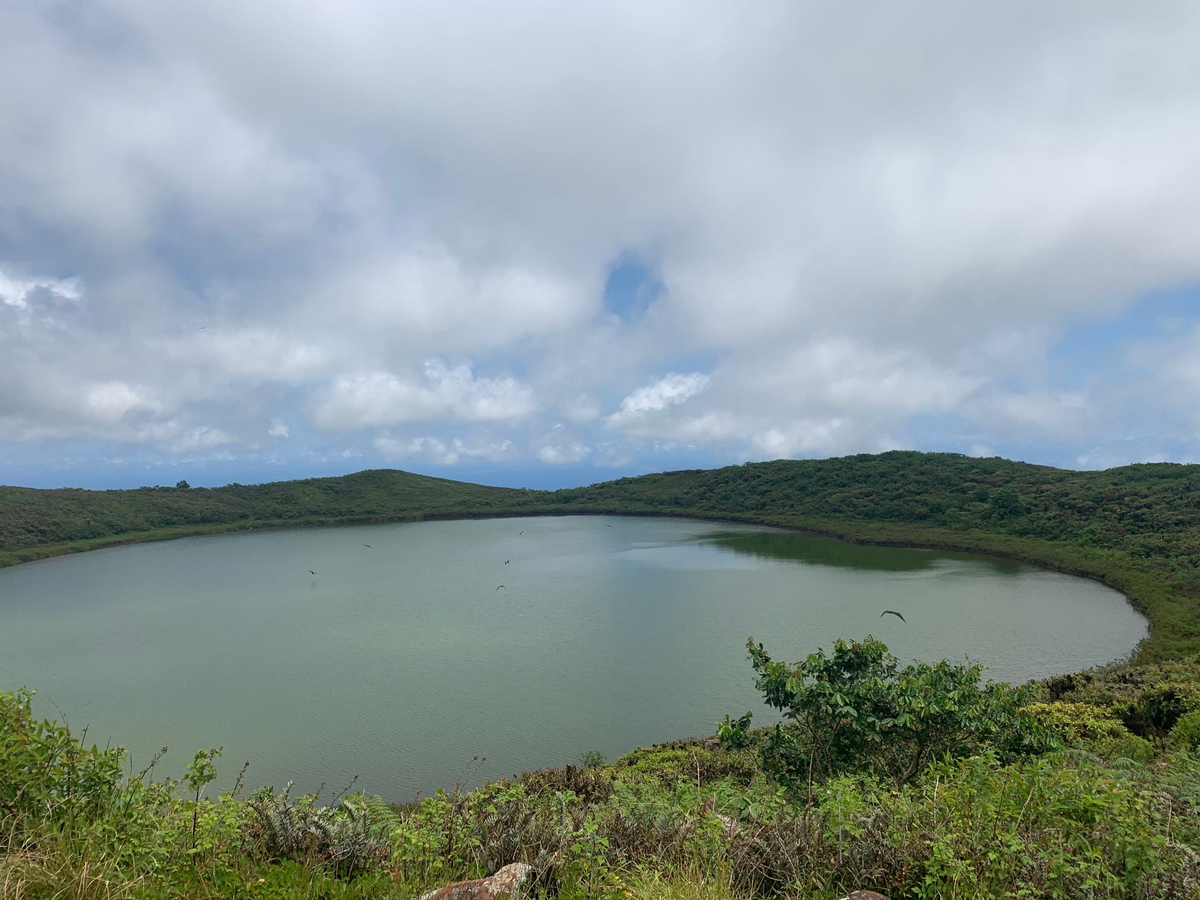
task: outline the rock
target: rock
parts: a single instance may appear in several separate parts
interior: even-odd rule
[[[495,900],[502,896],[517,896],[521,889],[534,879],[534,867],[525,863],[514,863],[502,868],[490,877],[476,880],[454,883],[422,895],[421,900]]]
[[[843,900],[889,900],[886,896],[874,891],[866,890],[859,890],[851,893],[840,899]]]

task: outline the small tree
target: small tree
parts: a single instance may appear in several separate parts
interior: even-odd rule
[[[175,486],[178,489],[190,489],[190,484],[185,480],[179,480]]]
[[[752,712],[748,712],[737,719],[733,719],[727,714],[723,721],[717,722],[717,736],[721,745],[727,749],[736,750],[747,748],[754,740],[750,733],[750,727],[752,720]]]
[[[1047,749],[1054,739],[1020,710],[1027,693],[999,684],[980,685],[981,666],[971,663],[915,663],[902,668],[883,643],[869,636],[861,642],[836,641],[830,657],[822,649],[793,666],[773,661],[760,644],[748,641],[749,656],[758,675],[756,684],[770,706],[782,711],[788,723],[767,736],[760,750],[767,772],[792,788],[848,771],[873,770],[905,784],[931,760],[944,755],[966,755],[989,743],[1016,753]]]

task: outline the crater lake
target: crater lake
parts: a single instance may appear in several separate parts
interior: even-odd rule
[[[163,746],[171,748],[155,773],[179,777],[196,749],[224,746],[219,784],[227,788],[247,760],[246,784],[337,792],[358,775],[356,787],[398,802],[445,787],[578,761],[584,751],[598,750],[610,759],[641,745],[714,732],[717,719],[754,710],[757,725],[775,720],[754,689],[744,643],[751,634],[778,659],[793,661],[840,638],[880,637],[901,660],[974,659],[988,667],[984,677],[1015,682],[1090,667],[1126,655],[1146,633],[1146,623],[1117,592],[1092,582],[986,556],[858,545],[783,531],[680,519],[584,516],[434,522],[243,533],[128,546],[0,569],[0,689],[37,688],[36,711],[87,731],[87,742],[127,746],[136,772]]]

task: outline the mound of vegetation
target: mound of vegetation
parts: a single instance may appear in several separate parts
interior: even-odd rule
[[[780,461],[656,474],[554,492],[503,489],[443,480],[390,470],[375,470],[342,477],[210,489],[184,487],[102,492],[0,488],[0,565],[115,543],[252,527],[372,522],[482,516],[603,513],[714,518],[798,528],[864,542],[992,552],[1101,580],[1126,594],[1150,619],[1153,634],[1138,649],[1135,660],[1149,662],[1200,653],[1200,466],[1144,464],[1098,472],[1077,472],[994,459],[976,459],[954,454],[895,452],[824,460]]]
[[[234,484],[219,488],[192,488],[182,481],[175,487],[147,487],[134,490],[89,491],[78,489],[42,490],[0,486],[0,565],[114,544],[265,526],[301,526],[521,514],[538,508],[536,492],[483,486],[389,470],[370,470],[346,476],[250,485]]]
[[[979,684],[977,667],[947,663],[902,665],[870,637],[784,665],[751,640],[750,657],[764,698],[784,715],[781,725],[755,731],[748,716],[721,722],[718,738],[637,750],[608,766],[592,756],[584,766],[530,773],[467,793],[455,789],[400,807],[366,796],[295,798],[269,789],[207,797],[220,751],[199,751],[178,780],[124,774],[122,750],[86,748],[65,729],[32,716],[29,693],[0,694],[0,896],[18,898],[73,897],[403,898],[521,861],[535,866],[537,895],[565,898],[835,898],[855,889],[874,889],[894,898],[1192,898],[1200,886],[1200,661],[1108,671],[1021,688]]]

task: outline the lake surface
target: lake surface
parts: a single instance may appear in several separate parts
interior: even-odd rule
[[[639,745],[713,732],[716,719],[753,709],[759,723],[773,720],[756,693],[743,644],[751,634],[779,659],[796,660],[836,639],[876,635],[902,659],[977,658],[995,680],[1019,681],[1101,664],[1128,653],[1146,633],[1145,621],[1115,592],[1091,582],[987,557],[856,545],[765,529],[671,519],[561,517],[420,523],[224,535],[104,550],[0,570],[0,688],[37,687],[39,713],[89,727],[89,741],[127,745],[140,769],[157,747],[171,747],[160,773],[179,776],[196,749],[224,745],[221,780],[227,786],[247,759],[249,783],[338,790],[358,774],[358,787],[398,801],[454,783],[475,755],[488,757],[467,782],[573,761],[595,748],[611,759]],[[880,614],[884,608],[902,611],[908,623]]]

